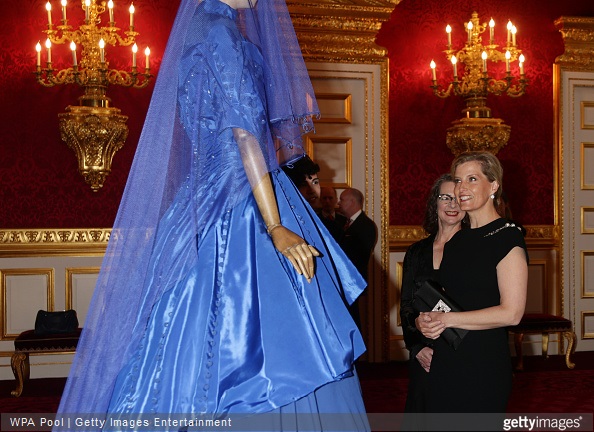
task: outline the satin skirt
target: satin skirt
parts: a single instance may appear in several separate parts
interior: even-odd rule
[[[161,221],[153,253],[153,271],[147,283],[157,283],[165,288],[155,304],[143,306],[151,308],[150,321],[136,324],[146,327],[142,340],[130,348],[125,366],[119,374],[109,408],[110,413],[262,413],[285,409],[297,412],[357,412],[353,430],[368,430],[358,379],[353,371],[353,362],[365,349],[361,336],[346,307],[365,289],[365,283],[283,171],[272,173],[282,223],[318,249],[323,256],[316,258],[316,275],[310,283],[296,273],[288,260],[274,248],[251,194],[196,236],[191,230],[191,207],[181,199],[173,204]]]

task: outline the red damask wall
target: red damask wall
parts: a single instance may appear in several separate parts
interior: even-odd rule
[[[46,0],[0,0],[0,143],[0,228],[60,228],[109,227],[113,224],[153,89],[153,84],[142,90],[110,87],[106,93],[112,100],[112,104],[128,116],[129,135],[124,146],[113,158],[112,173],[108,176],[103,188],[94,193],[78,172],[76,157],[61,139],[58,127],[58,113],[63,113],[68,105],[78,105],[78,97],[82,95],[82,89],[74,85],[45,88],[35,82],[35,44],[39,41],[44,44],[46,37],[42,30],[47,28]],[[139,65],[144,65],[144,46],[151,47],[151,67],[157,72],[179,2],[178,0],[135,0],[135,30],[141,34],[137,39],[140,48],[138,55]],[[131,50],[127,48],[107,49],[106,56],[112,67],[130,70]],[[52,58],[55,68],[71,66],[71,50],[65,45],[53,45]],[[126,28],[129,23],[128,8],[131,0],[115,0],[115,24]],[[82,8],[74,8],[74,4],[81,5],[80,0],[69,0],[68,16],[71,25],[79,25],[84,16]],[[54,24],[61,17],[59,0],[52,0]],[[42,51],[42,65],[46,58],[45,47]]]
[[[552,68],[555,58],[564,52],[562,37],[552,22],[561,16],[594,16],[594,2],[589,0],[553,1],[531,0],[464,0],[454,1],[432,0],[403,0],[395,9],[389,22],[383,24],[376,43],[388,49],[390,64],[389,130],[390,136],[390,223],[394,225],[416,225],[422,223],[426,194],[435,178],[448,170],[453,157],[445,142],[446,131],[452,121],[460,118],[464,102],[459,98],[440,99],[432,95],[429,63],[433,58],[437,62],[438,81],[443,84],[452,79],[452,67],[443,54],[447,40],[445,26],[449,23],[453,28],[453,47],[461,47],[465,40],[463,24],[469,20],[473,11],[477,11],[482,22],[488,22],[492,16],[496,22],[496,43],[505,43],[505,25],[510,18],[518,28],[517,42],[526,56],[526,73],[530,83],[526,95],[516,99],[506,97],[489,97],[488,105],[493,111],[493,116],[502,118],[512,128],[509,143],[498,154],[504,168],[504,188],[508,194],[515,219],[524,224],[552,224],[554,217],[553,187],[554,171],[553,88]]]
[[[506,170],[504,184],[511,201],[515,218],[525,224],[553,224],[553,134],[552,65],[555,58],[564,51],[561,36],[552,23],[561,15],[594,15],[594,3],[590,0],[574,0],[567,2],[492,0],[447,2],[434,0],[403,0],[378,35],[377,43],[388,48],[390,63],[390,223],[401,225],[421,223],[426,192],[434,178],[448,169],[452,156],[445,144],[445,132],[452,121],[460,117],[463,101],[452,98],[441,100],[431,95],[429,63],[433,57],[438,64],[438,76],[444,83],[450,71],[443,55],[446,23],[454,25],[454,42],[458,47],[463,40],[462,25],[475,9],[485,21],[492,16],[498,22],[500,38],[503,24],[510,17],[519,28],[518,41],[527,57],[526,69],[530,84],[528,94],[518,99],[503,97],[488,100],[494,115],[501,117],[513,128],[510,143],[499,154]],[[94,194],[78,173],[75,155],[60,139],[57,114],[63,112],[68,105],[76,105],[82,90],[73,85],[45,89],[34,81],[35,44],[46,39],[41,31],[47,24],[46,0],[0,0],[0,133],[0,228],[59,228],[110,227],[114,220],[151,96],[152,85],[143,90],[112,87],[107,91],[115,106],[128,116],[129,135],[124,148],[115,155],[111,173],[100,191]],[[150,46],[153,71],[157,71],[179,0],[136,0],[135,28],[141,33],[138,39],[140,47]],[[130,63],[128,49],[108,50],[108,61],[122,69]],[[55,68],[69,64],[71,57],[66,46],[55,46],[52,52]],[[128,22],[128,0],[116,1],[115,21],[124,25]],[[54,22],[59,18],[59,3],[54,1]],[[72,20],[83,11],[77,11],[68,16]]]

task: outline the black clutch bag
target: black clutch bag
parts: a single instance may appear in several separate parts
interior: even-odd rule
[[[76,331],[79,325],[76,312],[75,310],[59,311],[49,311],[39,310],[36,317],[34,333],[40,336],[51,334],[71,333]]]
[[[430,280],[426,280],[414,293],[413,302],[413,307],[419,312],[427,312],[431,311],[444,312],[461,312],[464,310],[454,302],[446,293],[443,287],[434,281]],[[455,328],[446,328],[441,335],[453,349],[457,349],[468,330]]]

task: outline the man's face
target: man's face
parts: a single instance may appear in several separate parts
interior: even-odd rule
[[[320,200],[322,209],[326,212],[331,213],[335,211],[338,201],[337,197],[336,192],[333,188],[329,187],[325,187],[321,189]]]
[[[348,191],[345,191],[340,195],[340,199],[338,204],[340,212],[348,218],[349,218],[359,210],[359,206],[354,196]]]

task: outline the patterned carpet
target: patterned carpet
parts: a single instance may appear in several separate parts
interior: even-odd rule
[[[578,352],[572,358],[576,366],[572,371],[566,367],[564,356],[551,356],[547,359],[540,356],[524,357],[524,371],[514,373],[512,393],[508,407],[508,412],[521,413],[592,413],[594,409],[594,352]],[[358,368],[367,411],[371,413],[387,413],[402,412],[404,408],[408,383],[406,363],[369,364],[360,364]]]
[[[525,362],[525,371],[514,373],[514,385],[508,411],[516,413],[591,413],[594,409],[594,352],[577,352],[573,358],[576,368],[570,371],[565,365],[563,356],[551,356],[547,359],[540,357],[526,357]],[[408,380],[406,363],[394,362],[377,364],[363,363],[357,365],[367,411],[371,413],[395,413],[402,412],[404,405]],[[51,413],[56,411],[65,380],[60,378],[30,380],[26,386],[23,395],[19,398],[12,397],[9,392],[14,389],[14,381],[0,381],[0,413]]]

